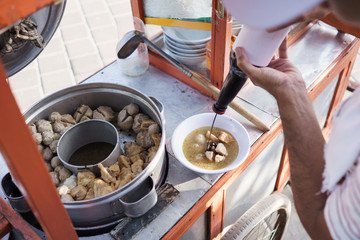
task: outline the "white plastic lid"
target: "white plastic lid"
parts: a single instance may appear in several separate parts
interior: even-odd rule
[[[265,29],[277,27],[296,18],[298,16],[325,1],[323,0],[223,0],[225,7],[236,20],[240,23],[249,26],[249,27]]]

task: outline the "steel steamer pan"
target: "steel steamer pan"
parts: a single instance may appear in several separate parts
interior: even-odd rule
[[[161,126],[162,132],[162,136],[159,148],[156,154],[149,165],[135,178],[130,182],[121,188],[111,193],[104,196],[88,200],[69,202],[64,202],[64,206],[68,212],[75,228],[79,231],[83,231],[101,229],[112,226],[121,220],[125,216],[135,217],[140,215],[149,210],[157,202],[157,195],[154,186],[158,187],[165,178],[167,165],[165,145],[166,138],[165,123],[162,104],[154,98],[149,97],[134,89],[122,85],[107,83],[90,83],[73,86],[54,93],[46,97],[31,107],[24,115],[27,124],[32,123],[39,119],[47,119],[51,112],[57,111],[62,114],[68,113],[71,114],[82,104],[88,105],[93,109],[102,105],[111,107],[114,111],[118,112],[125,106],[131,103],[138,104],[141,112],[148,115]]]

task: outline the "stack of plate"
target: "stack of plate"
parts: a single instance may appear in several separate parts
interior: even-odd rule
[[[163,26],[165,48],[168,50],[168,53],[180,62],[189,65],[194,65],[204,61],[206,58],[206,44],[211,38],[211,31],[200,30],[184,28]]]
[[[242,24],[241,24],[237,21],[233,19],[232,24],[232,35],[238,36],[239,33],[242,28]]]

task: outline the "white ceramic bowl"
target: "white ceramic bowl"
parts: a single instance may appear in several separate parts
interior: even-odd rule
[[[188,118],[179,124],[175,130],[171,139],[171,144],[173,152],[176,158],[186,167],[191,170],[204,174],[218,174],[227,172],[236,168],[245,160],[249,153],[250,147],[250,140],[247,132],[243,125],[237,121],[230,117],[226,115],[218,115],[215,122],[215,126],[223,129],[229,132],[235,137],[237,142],[239,146],[239,152],[235,160],[229,165],[224,168],[215,170],[209,170],[197,167],[189,162],[186,158],[183,152],[183,143],[186,137],[193,131],[201,127],[211,126],[215,113],[204,113],[195,115]]]
[[[182,55],[173,52],[168,49],[168,54],[177,60],[181,63],[185,64],[186,65],[196,65],[206,60],[206,54],[193,56],[186,55]]]
[[[166,36],[177,42],[184,44],[203,44],[207,42],[211,39],[211,31],[209,31],[194,29],[184,28],[178,27],[162,26],[163,31]]]
[[[171,45],[175,46],[182,49],[195,50],[204,49],[206,48],[206,44],[207,42],[199,44],[191,44],[179,43],[173,40],[165,35],[164,34],[164,38],[166,42],[171,43]]]
[[[170,42],[166,40],[165,41],[165,47],[172,51],[176,53],[179,53],[185,55],[190,54],[197,55],[201,55],[206,54],[206,50],[205,48],[195,49],[187,49],[178,47],[174,45]]]

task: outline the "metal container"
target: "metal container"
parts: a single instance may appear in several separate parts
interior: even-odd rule
[[[23,213],[31,211],[31,210],[20,191],[16,185],[13,181],[11,176],[9,172],[2,178],[1,182],[1,186],[6,197],[7,197],[12,208],[18,212]]]
[[[125,212],[124,199],[131,199],[134,194],[139,194],[139,191],[143,191],[143,197],[133,202],[141,209],[136,215],[143,214],[156,203],[154,195],[156,192],[149,189],[149,182],[153,181],[153,184],[156,188],[162,182],[165,176],[167,166],[165,144],[166,138],[164,114],[162,104],[154,98],[151,98],[134,89],[122,85],[106,83],[90,83],[75,86],[53,93],[32,106],[29,110],[24,113],[27,124],[32,123],[39,119],[47,119],[51,112],[72,113],[82,104],[87,104],[93,109],[99,106],[104,105],[112,107],[115,111],[119,111],[125,106],[131,103],[139,105],[141,112],[148,115],[161,126],[162,136],[158,151],[148,166],[135,178],[130,182],[121,188],[107,195],[97,198],[88,200],[69,202],[64,202],[64,205],[67,210],[75,228],[79,231],[95,231],[98,229],[108,228],[121,221],[122,218],[126,216]],[[122,149],[124,141],[134,140],[134,136],[129,136],[120,132],[120,140]]]
[[[93,172],[98,176],[100,175],[100,169],[96,166],[100,162],[103,166],[108,167],[112,165],[117,162],[118,157],[122,152],[120,147],[118,131],[112,124],[106,121],[97,119],[86,120],[75,125],[66,131],[61,137],[58,142],[57,149],[57,153],[60,160],[65,167],[70,170],[75,174],[79,171],[87,169]],[[94,142],[103,142],[112,144],[114,147],[109,155],[103,160],[95,164],[89,165],[82,165],[82,166],[70,164],[69,161],[71,157],[77,150],[86,145]]]

